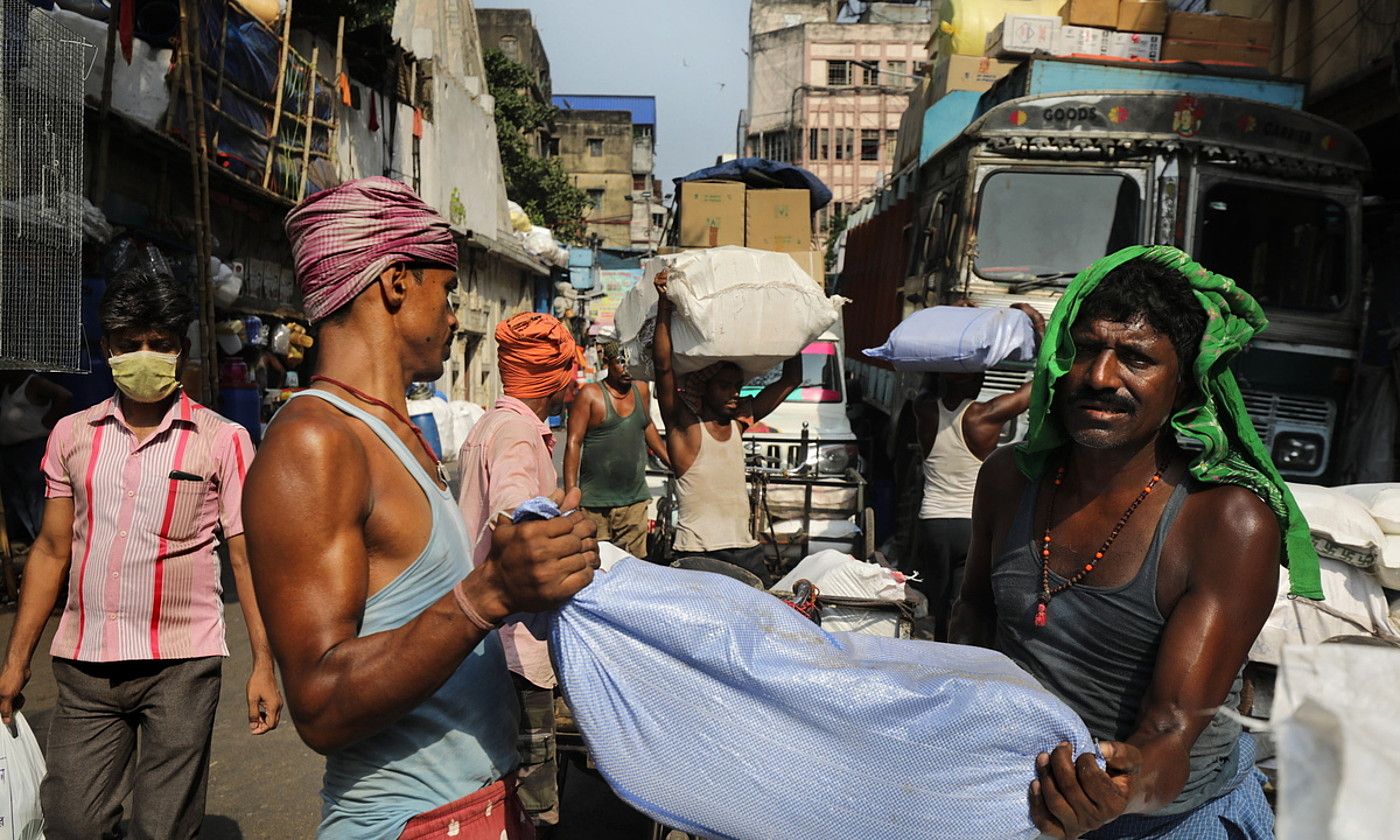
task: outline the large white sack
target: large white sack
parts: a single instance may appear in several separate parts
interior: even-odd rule
[[[1384,544],[1384,534],[1366,506],[1356,498],[1338,489],[1291,482],[1289,486],[1310,528],[1314,545],[1320,556],[1344,562],[1362,569],[1370,569],[1376,564]]]
[[[37,741],[22,713],[14,712],[14,731],[0,723],[0,819],[0,836],[17,840],[44,840],[43,818],[39,795],[39,788],[46,771],[46,766]]]
[[[836,322],[843,298],[826,296],[789,254],[729,246],[716,248],[691,250],[652,258],[644,262],[645,277],[624,296],[614,318],[625,361],[634,378],[652,379],[652,339],[658,297],[653,283],[660,270],[668,270],[668,295],[674,306],[671,328],[675,372],[684,375],[720,361],[731,361],[742,367],[747,381],[798,354]]]
[[[1393,838],[1400,834],[1400,802],[1393,790],[1400,772],[1400,649],[1334,643],[1316,647],[1289,647],[1283,654],[1272,707],[1272,723],[1278,759],[1278,840],[1357,840],[1361,838]]]
[[[1386,534],[1383,549],[1377,563],[1372,569],[1382,586],[1388,589],[1400,590],[1400,535]]]
[[[1336,489],[1356,499],[1366,507],[1382,531],[1387,534],[1400,534],[1400,483],[1373,483],[1341,486]]]
[[[774,592],[792,593],[798,581],[806,579],[816,586],[821,595],[898,602],[903,602],[906,597],[904,577],[891,569],[872,563],[860,561],[848,554],[833,550],[824,550],[806,557],[770,589]]]
[[[1015,309],[936,306],[913,313],[896,327],[883,346],[862,351],[866,356],[886,360],[900,371],[951,372],[982,372],[1005,360],[1029,361],[1035,358],[1035,335],[1030,319],[1025,313]]]
[[[1316,602],[1306,598],[1289,596],[1288,574],[1281,572],[1275,606],[1250,651],[1248,658],[1255,662],[1278,665],[1285,646],[1298,644],[1315,645],[1338,636],[1390,637],[1396,632],[1389,622],[1389,606],[1380,584],[1375,576],[1339,561],[1321,557],[1319,564],[1324,601]]]

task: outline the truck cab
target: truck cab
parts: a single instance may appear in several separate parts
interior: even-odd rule
[[[1301,111],[1302,87],[1289,82],[1141,69],[1060,59],[1031,59],[977,101],[966,128],[928,157],[884,211],[907,215],[899,247],[906,260],[898,294],[901,318],[918,308],[966,298],[983,307],[1029,302],[1048,316],[1066,285],[1086,265],[1129,244],[1153,243],[1177,246],[1256,296],[1272,323],[1233,364],[1252,420],[1282,473],[1291,480],[1321,480],[1336,463],[1338,429],[1357,355],[1366,303],[1360,254],[1361,178],[1370,164],[1358,139],[1342,127]],[[889,423],[892,456],[911,445],[909,416],[919,379],[853,359],[851,365]],[[984,398],[1015,389],[1030,375],[1028,365],[989,371]],[[842,293],[858,300],[864,289],[843,282]],[[1024,433],[1019,421],[1007,429],[1008,442]],[[847,267],[864,257],[848,250]],[[864,241],[853,229],[848,242]]]

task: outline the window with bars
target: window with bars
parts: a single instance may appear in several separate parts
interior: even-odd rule
[[[885,161],[894,162],[898,139],[898,134],[897,130],[891,129],[884,130],[884,145]]]
[[[588,189],[587,194],[588,201],[592,210],[601,211],[603,207],[604,190],[600,189]]]
[[[848,86],[851,82],[851,62],[844,60],[827,60],[827,86]]]
[[[881,138],[881,133],[879,129],[861,129],[861,161],[876,161],[880,160]]]
[[[901,60],[893,60],[886,62],[887,68],[890,74],[894,75],[895,79],[891,83],[900,84],[906,83],[908,80],[904,78],[908,73],[908,62]]]
[[[599,157],[603,156],[604,148],[604,143],[602,138],[587,138],[587,149],[591,157]]]
[[[876,86],[880,84],[878,62],[874,61],[860,63],[862,71],[862,78],[864,86]]]

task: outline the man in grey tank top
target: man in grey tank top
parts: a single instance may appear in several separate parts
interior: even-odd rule
[[[1000,649],[1077,712],[1100,743],[1106,768],[1091,755],[1073,756],[1068,745],[1051,745],[1036,759],[1030,791],[1031,816],[1043,833],[1056,838],[1272,838],[1272,819],[1253,762],[1253,742],[1216,709],[1236,706],[1243,662],[1275,599],[1281,549],[1279,518],[1255,491],[1204,469],[1176,443],[1182,417],[1201,418],[1202,393],[1228,396],[1220,379],[1202,380],[1195,362],[1219,337],[1193,287],[1199,274],[1179,267],[1190,260],[1174,249],[1155,246],[1109,256],[1081,274],[1056,307],[1037,365],[1027,445],[994,452],[981,470],[974,497],[972,534],[964,586],[953,620],[952,641]],[[1236,427],[1223,408],[1215,426],[1234,447],[1248,432]],[[1211,316],[1231,319],[1230,300],[1243,307],[1248,296],[1230,287],[1231,298]]]
[[[673,368],[671,324],[673,306],[666,289],[666,272],[655,277],[659,298],[653,349],[656,396],[666,429],[666,444],[677,483],[678,516],[674,555],[702,557],[740,567],[756,576],[766,587],[773,583],[749,524],[750,514],[742,437],[745,430],[775,410],[801,383],[801,357],[797,356],[785,361],[781,377],[749,400],[738,397],[744,376],[736,363],[722,361],[687,376],[683,389]]]

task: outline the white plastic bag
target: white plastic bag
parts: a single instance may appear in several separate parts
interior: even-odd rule
[[[36,739],[22,713],[14,712],[13,729],[0,725],[0,816],[4,816],[0,828],[0,838],[19,840],[43,840],[43,818],[39,796],[39,788],[46,772],[45,762]]]
[[[863,562],[848,554],[833,550],[824,550],[806,557],[772,588],[773,592],[791,593],[798,580],[806,579],[816,586],[821,595],[895,602],[903,602],[906,597],[904,577],[891,569],[872,563]]]
[[[1400,823],[1400,801],[1394,794],[1394,782],[1400,775],[1400,666],[1400,649],[1346,644],[1331,644],[1313,647],[1288,647],[1283,654],[1272,709],[1272,721],[1278,752],[1278,840],[1348,840],[1395,837]]]
[[[1375,565],[1384,543],[1384,534],[1366,505],[1353,496],[1334,488],[1290,482],[1289,487],[1310,528],[1315,546],[1320,556],[1336,560],[1369,570]]]
[[[652,339],[658,297],[653,283],[660,270],[668,270],[668,295],[674,306],[671,331],[675,371],[680,374],[692,373],[720,360],[738,363],[748,381],[799,353],[836,322],[843,299],[826,296],[789,254],[729,246],[663,255],[644,262],[645,277],[624,296],[614,319],[625,361],[635,378],[652,379]]]
[[[862,351],[866,356],[889,361],[897,370],[933,372],[982,372],[1005,360],[1031,361],[1035,354],[1035,335],[1030,319],[1022,312],[1008,308],[983,308],[936,306],[913,313],[895,328],[883,346]]]

